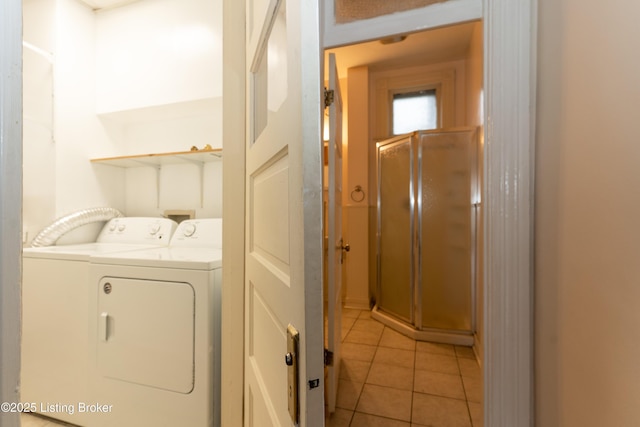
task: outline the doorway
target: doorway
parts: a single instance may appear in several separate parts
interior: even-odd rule
[[[481,21],[476,21],[427,31],[331,49],[326,53],[336,53],[341,85],[344,95],[346,131],[344,141],[343,198],[345,235],[351,249],[347,256],[346,267],[345,316],[343,320],[343,336],[346,340],[343,356],[347,358],[342,368],[341,384],[357,396],[355,403],[342,395],[339,399],[340,417],[348,416],[345,412],[351,411],[351,419],[355,420],[376,415],[358,410],[357,400],[377,386],[378,351],[381,357],[392,350],[380,345],[382,339],[401,340],[406,338],[387,325],[373,321],[369,310],[378,299],[377,278],[377,205],[376,142],[393,136],[389,93],[410,93],[427,88],[435,93],[438,116],[435,120],[439,127],[482,126],[482,94],[483,30]],[[404,372],[401,376],[407,380],[402,384],[396,384],[410,404],[415,394],[420,401],[423,380],[415,380],[430,368],[421,361],[428,357],[416,351],[416,341],[408,339],[403,357],[412,366],[396,367],[389,365],[389,369],[413,370],[411,374]],[[475,363],[478,373],[482,351],[481,323],[474,329],[477,345],[475,354],[470,347],[455,346],[451,343],[443,345],[444,354],[437,355],[450,367],[437,375],[453,375],[445,378],[460,382],[460,390],[465,394],[455,350],[473,356],[462,363]],[[357,342],[366,328],[380,333],[365,342]],[[481,405],[475,393],[473,408],[475,421],[483,417],[476,412]],[[349,355],[370,354],[370,360],[349,360]],[[476,273],[474,293],[483,285]],[[481,311],[482,300],[473,303],[473,311]],[[474,391],[481,387],[478,377],[474,377]],[[417,353],[420,360],[417,371],[414,361]],[[471,424],[468,406],[463,412]],[[420,350],[433,343],[419,343]],[[476,242],[474,250],[482,247],[481,242]],[[438,364],[434,364],[436,370],[443,370]],[[362,350],[354,353],[354,346]],[[405,417],[397,420],[411,421]]]

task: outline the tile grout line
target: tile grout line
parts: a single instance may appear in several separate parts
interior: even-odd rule
[[[380,342],[386,326],[384,326],[379,338],[375,346],[376,348],[374,352],[373,356],[363,383],[362,390],[361,390],[355,405],[353,413],[349,425],[351,426],[355,418],[355,414],[357,413],[357,408],[361,398],[364,391],[364,387],[367,383],[367,379],[372,368],[375,357],[378,351]],[[357,319],[359,319],[359,315],[358,317]],[[355,321],[354,324],[355,326]]]
[[[471,427],[475,427],[473,425],[473,420],[470,409],[469,404],[467,388],[465,386],[464,379],[462,373],[462,369],[460,363],[460,358],[457,351],[454,346],[454,350],[456,355],[456,360],[458,367],[459,372],[460,374],[460,378],[465,396],[465,401],[467,409],[467,413],[469,418],[469,420]]]
[[[411,404],[410,407],[410,425],[413,424],[413,410],[415,391],[415,380],[417,361],[417,340],[414,347],[414,361],[413,365],[412,382]]]

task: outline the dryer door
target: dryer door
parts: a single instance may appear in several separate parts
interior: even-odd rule
[[[188,393],[192,391],[194,382],[194,338],[195,300],[194,289],[187,283],[105,277],[99,282],[98,311],[97,363],[100,374],[105,377],[181,393]]]

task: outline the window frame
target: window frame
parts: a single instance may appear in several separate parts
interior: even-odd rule
[[[413,91],[435,89],[438,112],[438,128],[456,127],[458,119],[464,119],[464,111],[457,111],[464,103],[464,99],[455,99],[464,93],[464,88],[457,88],[464,83],[464,62],[455,60],[447,63],[406,68],[379,71],[371,70],[372,81],[370,87],[371,100],[370,109],[370,141],[374,143],[392,136],[392,104],[393,94]]]

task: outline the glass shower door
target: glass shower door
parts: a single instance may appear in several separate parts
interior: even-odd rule
[[[413,183],[413,153],[411,135],[386,141],[378,144],[378,245],[377,249],[378,259],[378,306],[384,311],[413,324],[413,288],[414,274],[412,269],[413,221],[414,212]]]
[[[439,131],[422,132],[418,134],[419,179],[418,198],[420,257],[419,268],[420,298],[419,329],[436,329],[460,331],[471,331],[473,315],[473,257],[474,241],[473,237],[474,215],[473,198],[476,192],[476,132],[468,130],[455,131]]]

